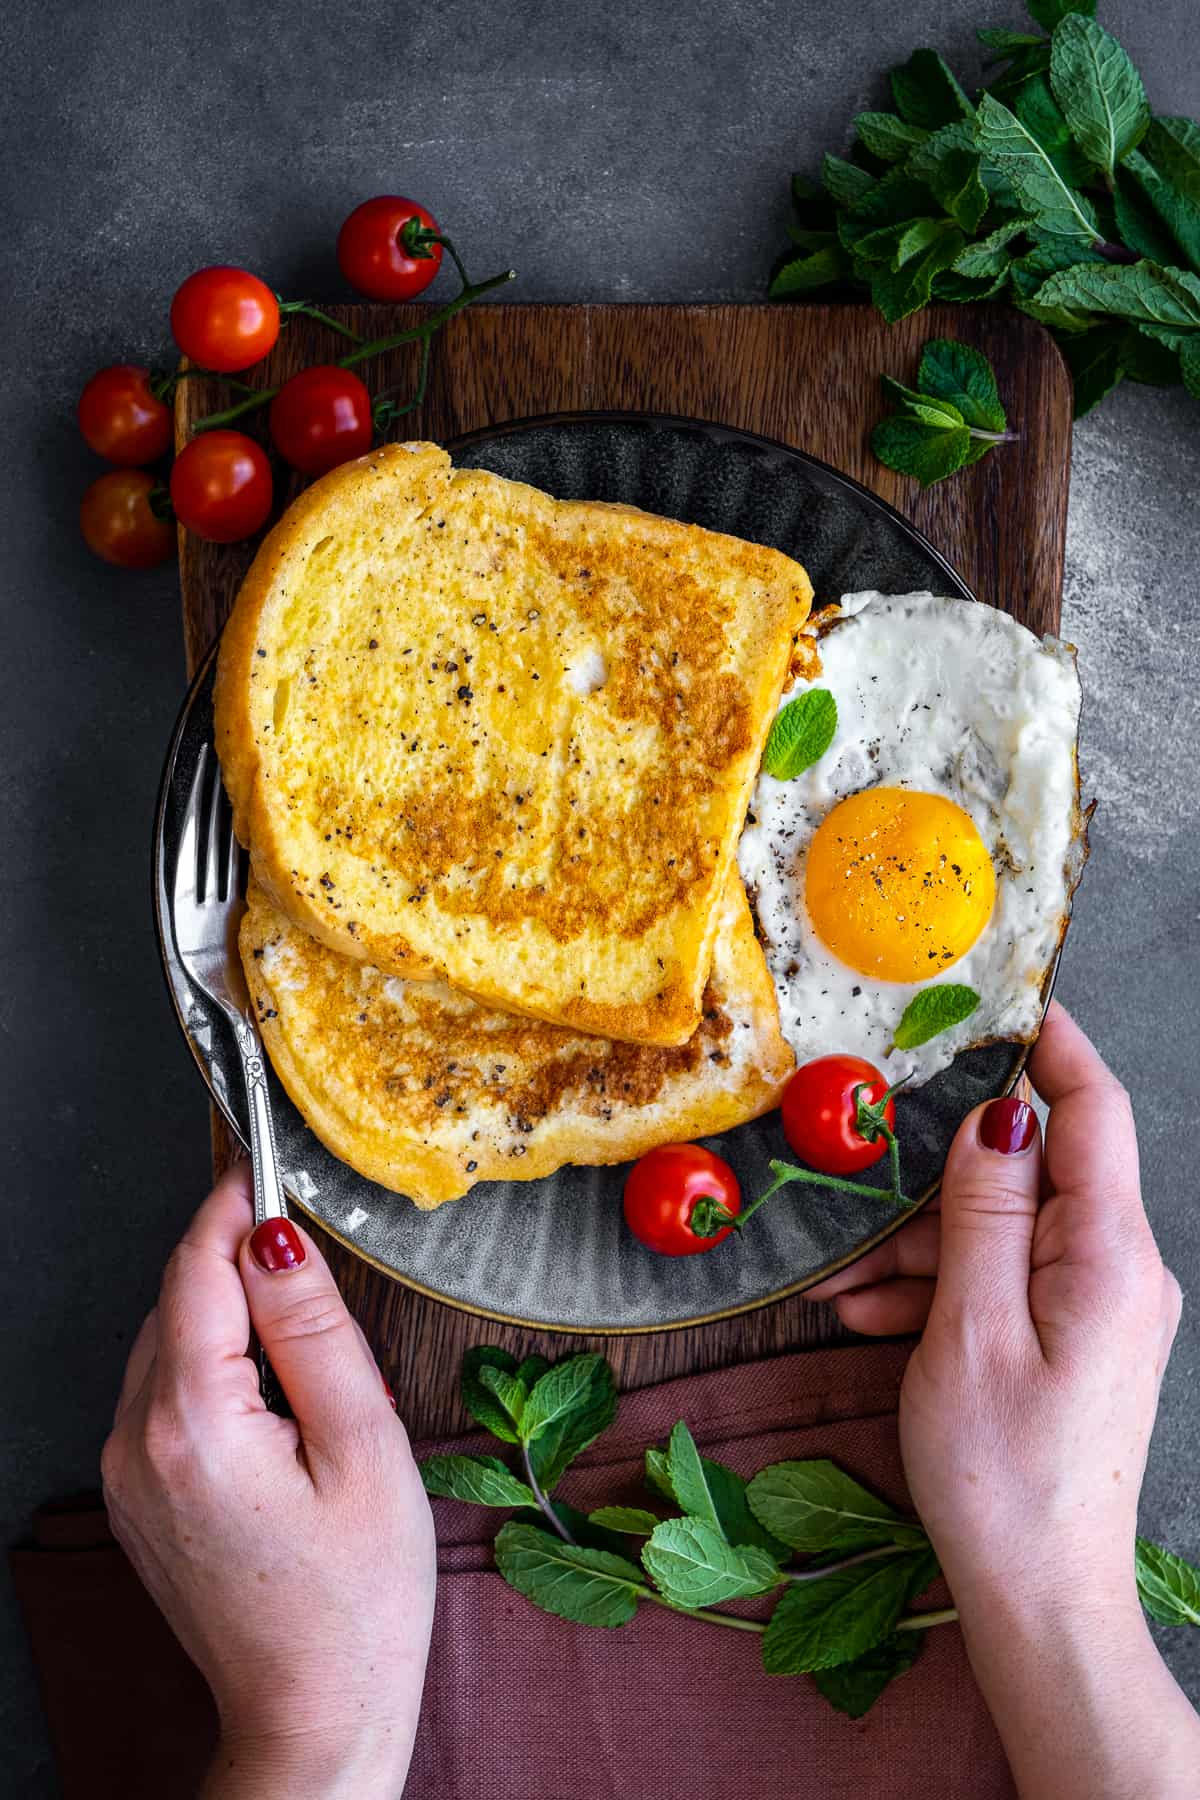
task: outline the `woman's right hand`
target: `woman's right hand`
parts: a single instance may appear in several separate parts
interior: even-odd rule
[[[1162,1377],[1180,1315],[1180,1289],[1160,1258],[1140,1198],[1136,1136],[1128,1096],[1066,1011],[1052,1004],[1029,1064],[1031,1082],[1050,1107],[1044,1152],[1033,1107],[1017,1099],[993,1101],[965,1119],[946,1161],[939,1212],[927,1211],[875,1252],[818,1289],[857,1330],[924,1330],[905,1373],[900,1408],[901,1445],[912,1498],[936,1549],[961,1617],[969,1653],[1025,1795],[1106,1800],[1110,1794],[1194,1795],[1200,1763],[1200,1725],[1157,1656],[1141,1613],[1133,1571],[1137,1504]]]
[[[134,1344],[101,1468],[114,1533],[215,1696],[222,1738],[205,1793],[213,1800],[335,1800],[394,1800],[403,1787],[418,1714],[434,1598],[435,1550],[430,1510],[405,1434],[373,1358],[313,1240],[291,1221],[253,1225],[248,1166],[228,1173],[199,1211],[168,1264],[158,1304]],[[252,1325],[296,1416],[288,1420],[266,1411],[246,1348]]]

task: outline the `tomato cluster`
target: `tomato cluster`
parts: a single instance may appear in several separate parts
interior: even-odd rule
[[[271,464],[259,443],[239,430],[200,428],[175,459],[166,487],[146,471],[168,454],[172,436],[171,397],[177,377],[157,378],[144,366],[123,362],[101,370],[86,384],[78,404],[78,424],[88,446],[115,467],[90,485],[81,504],[80,525],[88,547],[107,561],[129,568],[150,568],[170,555],[175,539],[170,514],[189,530],[210,541],[229,542],[255,534],[267,520],[274,502]],[[274,347],[289,312],[326,316],[299,302],[284,303],[260,277],[239,267],[220,265],[197,270],[180,285],[170,307],[171,332],[192,373],[235,376],[261,361]],[[331,362],[304,370],[259,397],[270,402],[269,438],[283,460],[306,475],[319,475],[370,450],[375,426],[370,392],[353,370]],[[358,206],[345,221],[338,238],[337,257],[347,281],[368,298],[392,301],[411,300],[428,288],[440,266],[445,242],[427,209],[399,196],[379,196]]]
[[[827,1185],[845,1185],[843,1178],[877,1164],[890,1148],[896,1123],[892,1091],[881,1074],[868,1062],[849,1055],[829,1055],[802,1066],[790,1079],[782,1097],[782,1126],[790,1147],[819,1175],[835,1178]],[[740,1185],[730,1165],[699,1145],[671,1145],[652,1150],[633,1166],[624,1189],[624,1216],[631,1231],[648,1248],[673,1257],[709,1251],[743,1226],[762,1199],[743,1212]],[[788,1180],[802,1173],[790,1170]]]

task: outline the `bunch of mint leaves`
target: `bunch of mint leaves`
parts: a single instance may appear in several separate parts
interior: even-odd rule
[[[520,1458],[516,1470],[499,1457],[433,1456],[420,1466],[428,1493],[511,1512],[493,1544],[497,1568],[508,1584],[544,1611],[577,1624],[610,1628],[628,1624],[647,1603],[759,1637],[763,1667],[769,1675],[811,1674],[821,1693],[839,1710],[857,1719],[873,1705],[890,1681],[913,1666],[927,1629],[956,1619],[954,1608],[912,1612],[912,1604],[937,1578],[940,1567],[924,1530],[828,1460],[782,1461],[747,1478],[701,1454],[685,1422],[676,1423],[667,1443],[645,1450],[645,1505],[613,1504],[582,1513],[554,1492],[573,1460],[598,1438],[616,1414],[617,1394],[611,1366],[598,1353],[573,1356],[552,1366],[539,1355],[520,1361],[499,1347],[479,1346],[466,1353],[461,1394],[468,1414]],[[1137,1583],[1146,1610],[1159,1624],[1200,1625],[1200,1569],[1140,1538],[1136,1546]],[[768,1619],[718,1610],[729,1603],[776,1596]]]
[[[1152,117],[1140,76],[1123,47],[1095,21],[1096,0],[1026,0],[1038,32],[984,29],[978,35],[1000,66],[974,104],[936,50],[920,48],[889,77],[896,111],[860,114],[851,158],[825,156],[820,186],[793,176],[791,244],[775,265],[768,292],[774,298],[796,297],[832,287],[868,292],[890,323],[931,302],[1007,301],[1049,327],[1072,370],[1077,418],[1101,401],[1123,378],[1158,385],[1179,383],[1200,398],[1200,124],[1182,117]]]

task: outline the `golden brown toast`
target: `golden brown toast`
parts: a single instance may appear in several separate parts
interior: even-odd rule
[[[433,973],[490,1005],[596,1035],[654,1044],[685,1044],[697,1025],[724,888],[762,748],[812,591],[804,569],[776,551],[619,506],[562,501],[479,470],[457,470],[435,444],[389,445],[309,487],[265,541],[244,584],[221,647],[215,698],[216,740],[238,827],[260,881],[288,916],[334,950],[408,978]]]
[[[529,1018],[498,1013],[437,981],[404,981],[334,953],[283,916],[252,879],[240,936],[241,953],[261,1033],[276,1072],[303,1117],[329,1149],[367,1178],[404,1193],[425,1209],[460,1196],[479,1180],[533,1179],[568,1163],[615,1164],[659,1144],[716,1133],[772,1108],[795,1063],[780,1033],[774,993],[735,869],[723,907],[701,1022],[691,1041],[680,1047],[641,1046],[585,1037]]]

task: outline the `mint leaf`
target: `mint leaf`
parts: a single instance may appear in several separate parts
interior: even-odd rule
[[[524,1384],[527,1389],[532,1387],[551,1366],[547,1358],[540,1355],[532,1355],[522,1361],[515,1371],[516,1378]]]
[[[1183,381],[1189,393],[1195,398],[1200,399],[1200,338],[1191,338],[1183,345],[1180,352],[1180,364]]]
[[[1146,1611],[1157,1623],[1168,1625],[1200,1625],[1200,1570],[1175,1554],[1139,1536],[1135,1542],[1135,1567],[1139,1596]]]
[[[1200,206],[1200,124],[1187,118],[1163,117],[1152,120],[1144,142],[1144,151],[1170,184],[1185,198]]]
[[[813,1679],[820,1692],[835,1708],[852,1718],[862,1717],[872,1706],[892,1680],[910,1669],[920,1650],[924,1632],[907,1631],[894,1634],[853,1660],[813,1672]]]
[[[871,445],[876,457],[887,466],[928,486],[950,475],[963,466],[972,444],[969,432],[965,425],[950,430],[924,423],[917,417],[895,416],[881,421],[872,432]]]
[[[567,1359],[542,1375],[528,1396],[522,1420],[522,1438],[527,1443],[535,1474],[545,1490],[552,1489],[570,1463],[606,1429],[616,1414],[617,1398],[611,1367],[601,1355],[591,1353]]]
[[[622,1556],[628,1555],[628,1546],[620,1534],[592,1521],[588,1516],[558,1497],[548,1497],[549,1507],[574,1541],[579,1545]],[[540,1507],[524,1507],[516,1516],[515,1521],[543,1530],[546,1526],[546,1515]]]
[[[768,287],[768,297],[775,300],[810,291],[843,280],[849,271],[848,259],[835,241],[826,247],[811,250],[807,255],[781,257],[773,272]]]
[[[1071,12],[1055,28],[1051,45],[1050,84],[1077,144],[1090,161],[1111,178],[1118,162],[1143,138],[1151,119],[1142,80],[1126,51],[1092,18]]]
[[[1115,201],[1119,228],[1126,243],[1151,259],[1170,266],[1184,260],[1200,274],[1200,203],[1186,195],[1163,173],[1148,154],[1153,141],[1153,124],[1142,149],[1131,151],[1118,175]],[[1152,220],[1160,219],[1168,234],[1165,242]],[[1142,196],[1147,205],[1135,204],[1134,194]],[[1177,253],[1169,249],[1172,241],[1179,247]],[[1152,216],[1147,219],[1147,206]]]
[[[868,112],[859,115],[855,121],[856,135],[867,150],[882,161],[890,163],[903,161],[914,148],[925,140],[927,133],[923,128],[908,123],[894,114],[883,112]]]
[[[1119,326],[1102,326],[1062,340],[1059,346],[1071,372],[1074,386],[1074,417],[1082,417],[1103,399],[1121,380],[1125,371],[1123,352],[1127,334],[1126,328]]]
[[[907,263],[899,270],[874,276],[871,285],[872,299],[887,321],[893,323],[928,304],[934,275],[951,265],[963,247],[965,240],[962,231],[947,222],[942,237],[922,255]]]
[[[994,372],[987,358],[970,346],[953,340],[935,339],[925,343],[918,374],[918,385],[923,392],[951,403],[966,426],[1002,433],[1007,427],[1006,414],[1000,401]]]
[[[972,987],[950,983],[928,987],[917,993],[905,1009],[894,1036],[894,1047],[900,1049],[911,1049],[924,1043],[965,1020],[979,1006],[980,996]]]
[[[515,1477],[499,1459],[449,1455],[430,1457],[418,1466],[425,1489],[431,1494],[492,1507],[536,1506],[536,1499],[531,1489]]]
[[[1087,200],[1064,182],[1051,157],[1026,125],[1002,103],[989,94],[982,95],[978,116],[977,141],[984,164],[991,166],[1010,181],[1022,206],[1034,219],[1040,232],[1090,244],[1098,238],[1094,212]]]
[[[1063,19],[1071,14],[1094,16],[1096,9],[1096,0],[1026,0],[1027,9],[1031,17],[1046,30],[1052,32]]]
[[[659,1522],[641,1552],[643,1565],[664,1597],[676,1605],[694,1608],[717,1605],[728,1600],[765,1593],[782,1580],[776,1561],[759,1548],[730,1546],[714,1524],[691,1517]]]
[[[787,1560],[789,1548],[762,1526],[752,1513],[748,1504],[746,1480],[726,1465],[701,1455],[699,1477],[693,1472],[684,1483],[684,1491],[701,1516],[711,1522],[715,1519],[727,1541],[734,1546],[753,1545],[765,1551],[777,1562]],[[666,1452],[653,1448],[646,1450],[646,1478],[649,1485],[674,1504],[681,1505],[670,1477],[670,1458]],[[678,1450],[683,1451],[682,1440],[677,1440]]]
[[[827,1459],[808,1461],[786,1461],[763,1468],[749,1483],[747,1495],[752,1512],[764,1528],[793,1549],[807,1553],[837,1550],[849,1553],[886,1544],[922,1547],[928,1542],[922,1526],[902,1519],[886,1502],[869,1491]]]
[[[952,268],[961,275],[976,278],[1002,276],[1007,273],[1011,258],[1007,247],[1030,228],[1032,221],[1021,215],[1005,222],[983,238],[967,245],[956,258]]]
[[[497,1366],[485,1364],[478,1369],[479,1384],[496,1399],[523,1442],[525,1434],[521,1426],[527,1395],[524,1383],[507,1370]]]
[[[1042,305],[1065,307],[1084,314],[1117,316],[1148,327],[1150,334],[1178,347],[1184,338],[1200,328],[1200,277],[1185,271],[1161,267],[1146,260],[1125,266],[1081,264],[1051,276],[1033,297]]]
[[[644,1509],[617,1505],[610,1505],[593,1510],[588,1516],[590,1523],[603,1529],[631,1535],[649,1536],[660,1522],[658,1516]]]
[[[1006,286],[1007,270],[990,279],[973,279],[957,274],[952,267],[949,271],[941,271],[934,278],[931,291],[933,298],[968,304],[981,302],[999,293]]]
[[[1182,352],[1145,334],[1144,328],[1139,326],[1126,326],[1123,333],[1124,340],[1122,358],[1125,377],[1135,382],[1161,386],[1178,385],[1183,378],[1181,368]],[[1189,348],[1197,340],[1189,339],[1185,348]]]
[[[1093,179],[1092,164],[1079,148],[1071,134],[1066,118],[1053,93],[1047,75],[1039,73],[1024,82],[1011,97],[1012,111],[1042,148],[1063,182],[1070,188],[1086,187]]]
[[[667,1478],[676,1502],[686,1514],[720,1528],[720,1519],[705,1476],[699,1451],[685,1422],[678,1420],[670,1435],[667,1457]]]
[[[656,1447],[649,1447],[645,1453],[645,1471],[647,1484],[670,1502],[678,1504],[670,1478],[669,1460],[666,1452]]]
[[[502,1526],[494,1545],[498,1570],[509,1584],[544,1611],[577,1623],[611,1628],[626,1623],[634,1617],[642,1584],[641,1571],[624,1557],[585,1547],[569,1545],[545,1530],[512,1521]]]
[[[911,154],[905,166],[909,174],[926,185],[952,220],[968,233],[975,232],[987,209],[988,196],[979,175],[980,158],[974,140],[974,123],[961,119],[939,129]]]
[[[958,119],[971,119],[974,109],[954,75],[940,55],[932,49],[924,48],[915,51],[904,65],[892,70],[890,80],[897,109],[906,123],[927,130],[935,130]]]
[[[517,1444],[520,1440],[508,1414],[490,1390],[479,1380],[482,1369],[493,1368],[511,1372],[516,1370],[516,1359],[509,1353],[496,1346],[474,1346],[464,1356],[461,1375],[461,1398],[465,1409],[474,1421],[507,1443]]]
[[[767,1674],[795,1674],[834,1666],[856,1659],[891,1636],[906,1607],[913,1582],[923,1576],[927,1585],[932,1557],[919,1549],[908,1554],[837,1570],[820,1580],[789,1585],[776,1606],[762,1641],[763,1666]]]
[[[1005,53],[1011,52],[1032,46],[1039,46],[1048,42],[1045,38],[1037,34],[1023,33],[1005,29],[983,28],[976,31],[977,40],[986,47]]]
[[[986,90],[996,96],[1015,103],[1031,81],[1039,80],[1048,75],[1050,55],[1050,40],[1042,38],[1004,53],[1008,64],[1003,70],[990,76]]]
[[[837,705],[831,691],[812,689],[788,702],[774,718],[764,751],[762,765],[764,771],[779,780],[790,780],[817,761],[830,746],[837,728]]]
[[[943,238],[947,230],[946,220],[930,218],[921,218],[913,221],[901,230],[896,242],[892,262],[893,269],[898,270],[920,253]],[[860,244],[860,255],[865,247]]]
[[[823,157],[822,170],[823,184],[830,196],[840,205],[850,207],[870,194],[878,184],[877,179],[866,170],[828,153]]]

